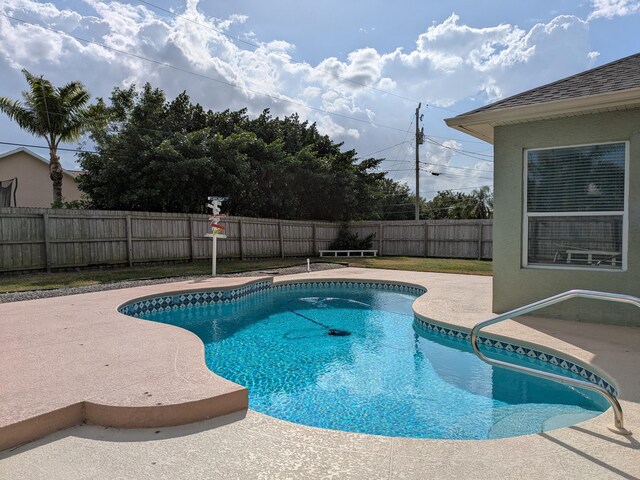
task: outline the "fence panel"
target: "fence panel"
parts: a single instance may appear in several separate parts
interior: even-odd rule
[[[47,231],[49,246],[48,258],[50,266],[80,267],[93,265],[127,263],[126,236],[124,218],[117,217],[85,216],[72,217],[68,215],[57,215],[53,213],[47,216]]]
[[[316,226],[317,249],[320,250],[328,249],[329,246],[335,239],[337,237],[340,226],[336,224],[326,223],[321,223]]]
[[[243,221],[243,230],[244,256],[249,258],[272,257],[280,256],[280,247],[279,224],[277,220],[267,220],[250,218]]]
[[[313,238],[313,224],[307,223],[298,222],[294,223],[284,223],[282,226],[282,231],[284,246],[284,250],[285,256],[307,256],[314,251]]]
[[[428,256],[439,257],[462,258],[491,258],[492,248],[492,239],[485,239],[488,230],[492,230],[492,222],[485,220],[471,221],[465,220],[457,221],[447,220],[438,222],[429,222],[428,249]]]
[[[184,261],[210,258],[212,240],[204,236],[210,232],[207,215],[112,211],[60,210],[36,208],[0,208],[0,272],[53,269],[173,261]],[[362,239],[373,234],[373,248],[378,250],[380,255],[393,255],[492,259],[492,220],[430,221],[379,222],[371,221],[351,223],[350,230]],[[327,249],[337,236],[340,228],[340,223],[316,221],[294,221],[240,217],[225,217],[221,220],[228,238],[217,240],[218,258],[258,258],[288,256],[317,257],[319,249]]]
[[[17,218],[5,217],[0,217],[0,269],[7,270],[21,270],[40,269],[46,267],[44,233],[44,224],[42,215],[25,215]]]
[[[383,227],[383,254],[391,256],[424,256],[424,232],[422,224],[395,224],[390,222]]]
[[[165,217],[157,218],[146,216],[139,216],[131,215],[131,237],[133,249],[133,258],[139,262],[147,262],[171,260],[187,260],[191,258],[190,249],[191,241],[189,216]]]

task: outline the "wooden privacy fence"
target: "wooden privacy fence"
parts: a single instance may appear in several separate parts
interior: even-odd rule
[[[34,208],[0,208],[0,272],[58,269],[107,265],[128,265],[172,261],[192,261],[211,257],[211,239],[203,237],[209,230],[208,215],[115,211],[61,210]],[[375,233],[373,247],[381,255],[492,259],[492,220],[439,220],[437,221],[355,222],[349,227],[362,238]],[[338,233],[340,223],[313,221],[296,221],[239,217],[227,217],[222,220],[228,238],[218,241],[218,258],[303,257],[317,256],[320,249],[327,249]]]

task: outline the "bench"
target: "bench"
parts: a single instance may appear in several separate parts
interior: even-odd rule
[[[361,257],[376,257],[378,250],[320,250],[319,252],[321,257],[325,256],[344,257],[358,256]]]
[[[565,263],[584,263],[591,265],[595,261],[599,264],[602,262],[610,262],[611,266],[616,266],[616,257],[620,256],[621,252],[604,251],[594,250],[566,250],[567,258]],[[605,257],[598,259],[593,259],[594,255],[598,257]]]

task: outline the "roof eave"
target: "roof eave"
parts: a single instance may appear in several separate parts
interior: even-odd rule
[[[444,120],[448,126],[493,144],[493,127],[501,125],[519,123],[524,123],[541,119],[560,118],[566,116],[572,116],[600,111],[628,108],[635,108],[640,107],[640,87],[625,90],[575,98],[493,110],[485,110],[469,114],[464,114]]]
[[[482,124],[475,126],[460,124],[452,122],[448,122],[455,119],[444,119],[448,126],[466,134],[487,142],[493,145],[493,126],[488,124]],[[486,133],[487,128],[491,133]]]

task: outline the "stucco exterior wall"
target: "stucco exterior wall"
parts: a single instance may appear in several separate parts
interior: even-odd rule
[[[53,201],[52,183],[49,177],[49,168],[48,164],[24,151],[19,151],[5,157],[0,158],[0,180],[7,180],[18,176],[18,187],[16,193],[17,207],[39,207],[50,208]],[[62,193],[65,201],[79,200],[81,195],[74,178],[70,174],[63,173]]]
[[[497,127],[494,132],[495,169],[493,291],[493,310],[503,312],[561,292],[576,288],[628,294],[640,297],[640,109],[612,112]],[[544,269],[531,267],[522,268],[524,185],[524,150],[530,148],[559,147],[613,141],[629,141],[628,195],[628,246],[626,271],[600,271]],[[640,325],[640,309],[634,306],[580,299],[575,299],[539,312],[551,316],[597,322]]]

